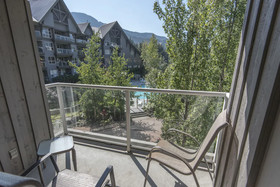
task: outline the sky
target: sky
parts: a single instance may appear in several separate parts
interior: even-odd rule
[[[122,28],[127,30],[139,32],[151,32],[157,35],[166,36],[162,27],[163,21],[159,20],[157,16],[153,11],[153,6],[154,0],[64,0],[68,8],[72,12],[79,12],[84,13],[90,15],[100,21],[104,23],[109,23],[114,21],[118,21]]]

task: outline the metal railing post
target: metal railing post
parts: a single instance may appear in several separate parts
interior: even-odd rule
[[[219,155],[218,154],[221,146],[222,140],[223,135],[224,137],[224,131],[225,130],[221,131],[218,135],[216,143],[213,161],[214,165],[214,175],[213,177],[215,181],[216,171],[217,165],[217,161],[219,157]],[[224,111],[227,107],[229,98],[229,93],[226,93],[226,95],[224,97],[223,109]]]
[[[60,112],[62,122],[63,126],[64,134],[68,134],[67,126],[66,122],[64,106],[62,91],[62,90],[61,86],[57,86],[58,102],[59,102]]]
[[[127,152],[131,152],[131,135],[130,120],[130,91],[125,91],[126,101],[126,122],[127,138]]]
[[[71,119],[73,117],[74,118],[75,126],[77,125],[76,113],[75,104],[74,96],[73,92],[73,88],[71,86],[70,88],[71,102],[71,107],[70,105],[71,113]],[[72,113],[73,111],[74,115]]]

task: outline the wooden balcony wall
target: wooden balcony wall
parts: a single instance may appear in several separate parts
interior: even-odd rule
[[[0,154],[0,170],[11,173],[20,174],[29,167],[36,161],[36,153],[37,147],[40,141],[45,139],[52,138],[53,134],[47,102],[44,91],[44,87],[43,76],[40,64],[32,19],[29,4],[27,0],[19,0],[15,1],[7,0],[0,0],[0,78],[0,145],[1,149]]]
[[[275,129],[279,129],[279,119],[275,118],[279,116],[280,70],[279,72],[280,59],[280,19],[279,0],[265,0],[259,1],[248,0],[247,4],[247,8],[243,25],[236,63],[235,71],[233,79],[228,107],[228,112],[232,126],[225,133],[223,144],[218,163],[216,178],[214,186],[223,187],[230,186],[265,186],[279,186],[280,167],[279,160],[280,153],[279,148],[280,140],[279,135],[273,133]],[[263,170],[268,167],[266,158],[270,158],[270,164],[273,163],[271,169]],[[276,144],[277,141],[278,148],[271,146]],[[269,153],[274,157],[267,157]]]

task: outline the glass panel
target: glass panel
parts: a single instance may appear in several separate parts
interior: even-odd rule
[[[161,139],[169,140],[181,146],[188,148],[197,148],[196,143],[186,136],[180,133],[168,130],[173,128],[188,133],[194,137],[201,143],[204,139],[206,135],[218,114],[222,111],[223,102],[223,98],[219,97],[192,96],[186,95],[166,94],[139,92],[135,92],[132,96],[133,103],[130,112],[132,121],[131,126],[131,137],[137,140],[132,141],[132,145],[142,145],[141,141],[146,141],[156,143]],[[214,145],[210,148],[210,152],[214,152]]]
[[[63,133],[63,126],[61,118],[59,105],[58,100],[57,90],[56,87],[52,87],[50,88],[46,88],[46,93],[49,106],[50,113],[53,126],[54,135],[57,136]]]
[[[122,137],[126,137],[125,102],[125,93],[122,91],[116,91],[96,89],[86,88],[77,88],[63,87],[63,95],[65,108],[65,112],[68,131],[75,130],[115,136]]]

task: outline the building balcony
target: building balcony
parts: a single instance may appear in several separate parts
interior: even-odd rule
[[[160,139],[165,138],[164,131],[167,125],[174,124],[176,128],[181,129],[190,122],[203,121],[203,124],[198,123],[198,126],[192,127],[190,126],[193,136],[199,136],[203,139],[211,125],[217,114],[221,112],[226,106],[228,93],[195,91],[155,89],[130,87],[89,85],[63,83],[55,83],[46,85],[49,105],[55,135],[68,134],[73,136],[78,145],[78,158],[83,163],[79,165],[79,171],[89,171],[91,167],[90,164],[109,162],[112,164],[112,159],[119,163],[113,164],[120,173],[124,172],[133,174],[130,179],[125,180],[121,177],[117,184],[121,186],[126,186],[129,184],[136,184],[132,186],[142,186],[146,167],[146,161],[142,157],[147,156],[148,152]],[[183,106],[186,101],[189,103],[189,115],[191,119],[183,120],[182,115],[183,109],[177,111],[176,118],[161,118],[154,115],[161,110],[152,107],[155,103],[155,98],[161,99],[163,104],[168,105],[169,99],[176,100],[176,107]],[[150,186],[167,186],[161,183],[160,177],[169,175],[172,173],[170,181],[186,184],[195,184],[185,181],[192,180],[192,176],[183,176],[157,164],[153,163],[155,171],[151,173]],[[206,157],[207,161],[211,166],[213,173],[215,170],[216,156],[216,151],[220,145],[219,137],[214,145],[212,145]],[[112,147],[122,151],[137,153],[141,153],[139,158],[134,156],[115,153],[111,151]],[[207,184],[211,184],[211,180],[207,172],[201,171],[199,178]],[[165,113],[170,112],[176,113],[173,106],[161,108]],[[117,101],[114,105],[114,98],[121,98],[121,102]],[[96,149],[96,147],[102,148],[111,152],[102,150]],[[193,149],[190,143],[186,148]],[[97,161],[89,161],[94,157]],[[202,163],[201,170],[205,169]],[[210,120],[205,121],[205,117]],[[82,145],[91,146],[86,147]]]
[[[62,69],[63,68],[68,68],[69,66],[67,61],[62,61],[58,62],[58,67]]]
[[[116,185],[122,187],[143,187],[145,172],[147,166],[147,162],[143,154],[128,154],[125,152],[115,148],[110,147],[106,147],[95,144],[84,143],[87,141],[82,142],[81,139],[74,138],[75,147],[77,156],[77,161],[78,171],[82,173],[86,173],[92,175],[102,174],[106,166],[113,165],[116,182]],[[166,167],[160,165],[156,162],[151,162],[151,164],[148,181],[146,186],[148,187],[152,186],[153,187],[177,187],[196,186],[194,181],[191,175],[190,176],[182,175]],[[213,186],[212,182],[208,173],[202,168],[196,171],[200,184],[205,187]],[[70,168],[71,160],[63,154],[58,156],[58,163],[61,169]],[[73,170],[73,166],[71,169]]]
[[[66,43],[74,43],[75,41],[75,39],[73,38],[68,37],[70,36],[65,36],[57,34],[55,34],[55,39],[57,42]]]
[[[37,30],[35,30],[35,35],[37,39],[37,40],[42,38],[41,32]]]
[[[83,39],[76,39],[76,43],[78,44],[85,45],[89,42],[88,41]]]
[[[72,50],[70,49],[57,48],[57,55],[60,56],[72,56],[73,54]]]
[[[44,56],[44,47],[40,46],[38,48],[39,54],[40,56]]]

